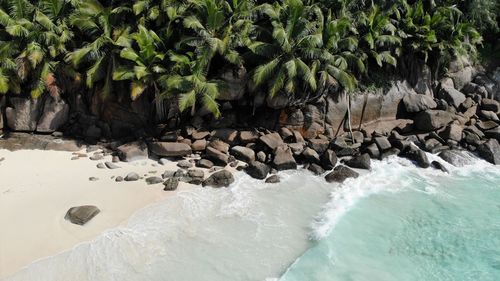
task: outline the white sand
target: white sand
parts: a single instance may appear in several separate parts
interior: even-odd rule
[[[0,279],[10,275],[38,259],[56,254],[69,249],[81,242],[91,240],[105,230],[125,222],[137,210],[176,193],[163,191],[163,184],[147,185],[144,180],[117,183],[111,176],[124,176],[130,172],[136,172],[142,176],[150,171],[157,171],[155,175],[160,176],[166,170],[177,170],[174,162],[164,166],[157,164],[155,168],[152,160],[137,161],[132,163],[116,163],[122,168],[113,170],[96,168],[96,164],[111,160],[111,155],[100,161],[92,161],[87,158],[71,160],[72,152],[64,152],[28,150],[12,152],[0,149],[0,158],[6,158],[0,164]],[[84,226],[74,225],[64,219],[66,211],[72,206],[96,205],[102,212]],[[89,177],[98,177],[99,181],[93,182],[89,181]],[[180,189],[188,188],[189,184],[181,184]]]

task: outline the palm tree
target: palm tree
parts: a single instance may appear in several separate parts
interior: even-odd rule
[[[89,39],[82,47],[74,50],[67,55],[66,60],[74,65],[75,68],[88,67],[86,71],[86,84],[89,89],[95,90],[95,86],[98,82],[98,91],[101,96],[105,98],[111,94],[113,89],[113,74],[119,67],[121,48],[131,47],[130,26],[126,25],[123,19],[128,12],[130,12],[130,8],[124,5],[116,7],[110,6],[104,6],[97,0],[76,1],[76,9],[70,19],[72,25],[76,28],[83,32],[83,37]]]
[[[5,93],[9,91],[19,93],[22,85],[26,85],[30,91],[31,96],[35,98],[40,97],[47,89],[53,97],[59,97],[61,90],[57,83],[57,78],[55,74],[60,68],[64,67],[63,57],[72,38],[73,34],[67,24],[68,7],[65,0],[41,1],[33,4],[25,0],[13,1],[4,1],[3,6],[9,6],[8,12],[0,8],[0,23],[4,28],[6,40],[0,43],[1,49],[2,65],[0,69],[0,92]]]

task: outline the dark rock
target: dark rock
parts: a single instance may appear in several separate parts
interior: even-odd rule
[[[99,163],[95,166],[99,169],[105,169],[106,167],[103,163]]]
[[[154,154],[161,157],[182,157],[190,155],[192,152],[190,145],[182,143],[170,142],[152,142],[149,146],[150,151]]]
[[[179,184],[179,179],[177,178],[169,178],[162,184],[166,187],[164,187],[164,191],[173,191],[177,189]]]
[[[369,154],[371,158],[378,159],[380,158],[380,152],[378,147],[376,143],[372,143],[374,144],[371,144],[365,148],[365,152]]]
[[[414,113],[427,110],[430,109],[435,109],[437,106],[437,104],[431,96],[424,95],[411,93],[407,93],[403,99],[403,102],[405,106],[407,112]]]
[[[336,167],[335,168],[332,172],[325,176],[326,181],[330,183],[333,182],[343,183],[346,179],[351,178],[356,178],[360,175],[359,174],[353,170],[345,166],[341,165]]]
[[[321,166],[326,170],[330,170],[334,168],[337,163],[338,159],[336,153],[332,150],[327,150],[322,154],[320,158]]]
[[[207,145],[207,141],[204,139],[194,141],[191,145],[191,147],[193,151],[204,151],[206,149]]]
[[[487,111],[491,111],[496,113],[500,111],[500,104],[498,101],[491,99],[483,98],[485,99],[482,99],[481,109]]]
[[[280,179],[278,175],[272,175],[268,177],[265,181],[266,183],[270,183],[274,184],[276,183],[280,183]]]
[[[197,132],[193,133],[191,137],[195,140],[199,140],[207,138],[209,135],[210,137],[210,133],[206,131],[200,131],[202,132]]]
[[[221,140],[216,139],[209,142],[208,147],[213,148],[219,151],[220,152],[227,154],[229,151],[230,145],[225,142]]]
[[[217,139],[219,139],[225,142],[229,143],[233,143],[235,142],[238,135],[238,131],[233,129],[219,129],[215,130],[212,136]]]
[[[143,142],[131,142],[133,143],[129,143],[122,145],[118,147],[117,148],[118,155],[121,161],[128,162],[139,160],[143,160],[148,159],[148,149],[147,145]]]
[[[495,112],[491,111],[480,110],[480,116],[486,119],[486,120],[499,121],[499,118]]]
[[[491,129],[484,132],[486,137],[498,140],[499,142],[500,140],[500,127],[496,127],[496,128]]]
[[[360,155],[353,158],[347,161],[345,164],[353,168],[366,169],[368,169],[368,171],[371,167],[371,161],[370,157],[368,153],[366,153],[361,155]]]
[[[472,162],[469,158],[465,156],[464,152],[459,150],[445,150],[447,151],[442,151],[438,156],[444,160],[445,161],[457,167],[463,167],[463,166],[472,164]]]
[[[320,163],[320,157],[318,153],[314,150],[310,148],[306,148],[302,153],[302,155],[307,162],[310,163]]]
[[[214,166],[213,162],[207,159],[203,159],[199,160],[196,164],[196,167],[209,169],[213,167]]]
[[[449,173],[448,169],[443,165],[439,162],[437,161],[432,161],[431,164],[432,167],[436,169],[440,170],[446,173]]]
[[[121,182],[125,179],[121,176],[117,176],[115,179],[116,182]]]
[[[169,178],[174,177],[176,172],[174,171],[166,171],[162,174],[162,178],[165,179]]]
[[[179,135],[177,131],[173,131],[171,132],[167,132],[163,134],[160,138],[161,141],[164,142],[177,142]]]
[[[177,165],[178,167],[186,169],[190,168],[194,166],[194,164],[187,160],[182,160],[177,163]]]
[[[5,109],[6,121],[8,127],[14,131],[22,131],[31,132],[36,130],[37,123],[40,112],[40,104],[41,99],[31,99],[15,97],[11,97],[9,100],[13,107],[8,107]]]
[[[329,144],[328,140],[320,139],[310,139],[308,142],[309,147],[316,151],[318,154],[322,154],[323,153],[328,149],[329,145]]]
[[[496,165],[500,165],[500,147],[499,142],[495,139],[490,139],[487,141],[479,146],[477,150],[480,156],[487,161],[491,163]]]
[[[457,90],[453,88],[447,87],[449,88],[443,88],[439,93],[438,97],[444,99],[448,104],[452,105],[456,108],[457,108],[466,100],[466,96],[464,94]]]
[[[489,120],[491,121],[481,121],[475,125],[480,129],[484,131],[493,129],[499,126],[499,124],[497,122],[493,121]]]
[[[251,149],[246,147],[240,146],[235,146],[231,148],[231,154],[235,156],[236,159],[249,163],[255,161],[255,152]]]
[[[66,124],[68,120],[70,107],[64,101],[51,98],[47,98],[44,105],[43,109],[43,113],[38,121],[36,131],[43,133],[49,133],[54,132],[59,129]]]
[[[312,173],[316,175],[320,175],[324,173],[325,171],[322,167],[317,164],[313,163],[309,165],[308,170],[312,172]]]
[[[123,179],[126,181],[135,181],[139,180],[140,176],[136,173],[134,172],[130,172],[132,173],[127,174],[125,178]]]
[[[294,134],[293,133],[291,130],[285,127],[281,127],[283,128],[280,128],[280,132],[279,133],[283,140],[289,142],[289,141],[293,141]]]
[[[419,130],[428,131],[432,131],[443,127],[447,125],[452,122],[454,118],[453,114],[445,111],[435,110],[428,110],[418,114],[414,119],[416,128]]]
[[[251,163],[250,162],[247,168],[245,170],[246,173],[252,177],[258,179],[265,179],[272,169],[267,165],[261,162],[255,161]]]
[[[95,206],[85,205],[87,206],[83,206],[73,207],[68,210],[65,216],[65,219],[70,221],[71,223],[79,225],[84,225],[93,218],[100,213],[100,209]]]
[[[207,147],[205,157],[210,160],[216,165],[222,166],[226,166],[229,162],[229,157],[228,155],[223,153],[216,149],[211,147]]]
[[[282,145],[277,148],[274,152],[274,158],[273,163],[275,168],[280,171],[281,170],[295,169],[297,168],[297,164],[293,156],[291,149],[286,145]]]
[[[217,188],[226,187],[230,186],[234,181],[234,177],[232,173],[226,170],[223,170],[216,172],[211,175],[204,181],[202,185],[205,186],[209,186]]]
[[[199,179],[203,179],[204,177],[204,171],[199,169],[192,169],[190,170],[189,170],[187,175],[192,178]]]
[[[261,142],[269,148],[269,149],[274,151],[277,147],[284,145],[284,143],[281,137],[278,133],[272,133],[263,136],[259,138],[260,143]]]
[[[154,177],[149,177],[145,180],[148,185],[151,185],[163,183],[163,179],[162,178],[153,176]]]
[[[425,152],[416,147],[412,146],[410,146],[404,151],[403,152],[403,156],[411,160],[416,162],[417,166],[421,167],[422,168],[426,168],[430,167],[430,162]]]
[[[98,161],[103,159],[104,157],[104,155],[99,153],[97,154],[95,154],[88,158],[93,161]]]
[[[387,137],[376,137],[375,140],[375,142],[380,151],[382,151],[382,152],[391,148],[392,146]]]
[[[100,179],[96,177],[89,177],[89,181],[94,182],[94,181],[98,181]]]
[[[425,140],[424,146],[426,151],[431,151],[435,148],[443,145],[442,144],[442,143],[436,139],[432,138]]]
[[[105,162],[105,166],[109,169],[116,169],[120,168],[119,166],[111,162]]]
[[[389,157],[395,155],[399,155],[401,151],[400,149],[396,148],[392,148],[388,150],[381,154],[380,157],[381,160]]]
[[[462,137],[463,127],[457,124],[450,124],[450,125],[446,127],[446,128],[441,135],[443,138],[448,140],[449,139],[454,140],[458,142],[461,141]]]

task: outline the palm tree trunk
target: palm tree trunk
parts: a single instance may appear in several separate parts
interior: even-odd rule
[[[348,113],[347,119],[348,117],[348,125],[349,133],[352,143],[354,144],[353,134],[352,130],[351,117],[351,99],[349,93],[347,96],[348,102],[347,115]]]
[[[161,122],[165,121],[166,115],[167,117],[167,112],[164,101],[161,99],[158,87],[157,87],[156,83],[153,83],[155,90],[155,104],[156,116],[156,120],[157,122]]]

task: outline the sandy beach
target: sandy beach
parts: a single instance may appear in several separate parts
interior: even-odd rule
[[[2,181],[0,188],[0,279],[13,274],[34,261],[69,249],[82,242],[91,240],[105,230],[123,224],[137,210],[170,196],[176,195],[176,191],[165,192],[163,184],[149,185],[143,180],[132,182],[114,182],[113,176],[124,176],[131,172],[135,172],[142,176],[160,175],[165,171],[178,169],[173,161],[163,166],[152,160],[145,160],[128,163],[124,162],[117,163],[120,169],[97,169],[96,164],[111,160],[111,156],[105,156],[103,160],[93,161],[87,157],[71,160],[74,155],[70,152],[31,150],[22,150],[13,152],[6,150],[0,150],[0,159],[5,158],[0,163],[0,177]],[[63,218],[69,208],[82,205],[96,205],[102,212],[84,226],[74,225]],[[189,184],[181,183],[178,190],[189,188]],[[90,181],[89,177],[98,177],[98,181]]]

